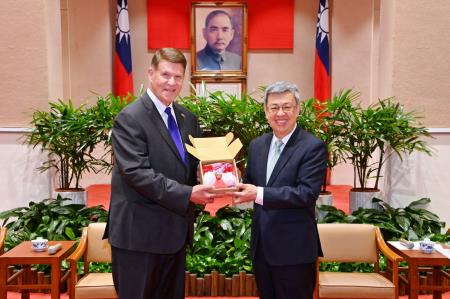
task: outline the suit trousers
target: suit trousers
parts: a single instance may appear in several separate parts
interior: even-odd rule
[[[114,284],[119,298],[122,299],[180,299],[184,298],[185,251],[185,248],[174,254],[156,254],[144,252],[133,251],[122,249],[112,246],[112,268]]]
[[[312,299],[316,280],[316,262],[295,265],[275,266],[268,264],[265,254],[261,245],[257,248],[253,263],[253,268],[255,273],[255,277],[258,289],[260,295],[260,299]]]

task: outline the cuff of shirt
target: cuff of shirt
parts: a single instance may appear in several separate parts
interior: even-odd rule
[[[257,194],[255,202],[256,203],[260,205],[263,205],[263,198],[264,188],[262,187],[257,187]]]

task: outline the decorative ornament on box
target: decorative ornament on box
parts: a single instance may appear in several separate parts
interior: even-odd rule
[[[189,136],[192,146],[186,143],[186,148],[188,152],[200,160],[200,179],[203,184],[214,186],[217,193],[223,193],[236,190],[236,186],[239,181],[239,174],[237,170],[236,163],[234,158],[242,147],[241,141],[237,137],[233,142],[234,136],[231,132],[226,135],[221,137],[212,137],[196,138]]]

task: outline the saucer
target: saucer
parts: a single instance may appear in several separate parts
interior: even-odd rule
[[[45,248],[34,248],[32,247],[31,249],[36,252],[42,252],[47,250],[46,246]]]

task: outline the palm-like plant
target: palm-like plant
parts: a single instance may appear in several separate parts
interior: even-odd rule
[[[345,125],[344,129],[346,158],[351,162],[354,167],[354,188],[367,189],[378,189],[378,185],[381,174],[382,167],[389,157],[394,153],[401,159],[403,154],[418,151],[430,154],[430,149],[422,138],[430,136],[426,128],[419,122],[419,118],[415,112],[406,112],[400,104],[394,102],[392,98],[381,100],[365,109],[359,104],[352,109],[347,110],[342,113],[340,121]],[[373,187],[368,187],[369,179],[375,179]]]
[[[50,111],[34,111],[31,122],[32,130],[26,134],[25,142],[33,147],[41,146],[42,151],[48,152],[48,158],[39,169],[42,172],[53,168],[59,176],[59,189],[81,189],[80,180],[85,172],[91,171],[95,172],[111,168],[111,163],[104,158],[111,152],[110,133],[115,117],[127,103],[122,99],[109,95],[105,97],[99,96],[96,104],[91,107],[84,105],[75,107],[70,99],[66,102],[61,100],[49,103]],[[106,152],[105,156],[97,157],[93,155],[94,149],[102,142]]]
[[[313,98],[302,102],[300,114],[298,120],[299,126],[310,132],[318,137],[327,144],[329,155],[327,165],[330,170],[338,164],[344,161],[346,150],[345,124],[341,115],[343,113],[353,110],[353,102],[358,98],[359,94],[350,89],[337,93],[330,101],[322,102]],[[328,172],[326,173],[321,192],[326,194],[327,178]]]
[[[266,120],[263,105],[249,95],[244,94],[240,97],[226,93],[222,91],[217,91],[210,93],[207,97],[193,96],[183,97],[178,102],[193,112],[198,118],[202,128],[204,136],[223,136],[232,131],[235,136],[239,138],[243,145],[242,149],[237,157],[237,164],[243,169],[245,157],[247,156],[249,143],[253,139],[269,131],[270,128]]]

